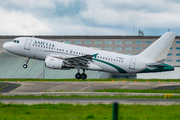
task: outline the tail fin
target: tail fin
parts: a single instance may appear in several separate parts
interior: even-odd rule
[[[163,35],[157,40],[142,52],[139,55],[139,56],[147,58],[151,60],[152,61],[160,62],[164,62],[164,61],[166,58],[171,46],[172,46],[174,40],[176,36],[176,33],[168,32],[167,32]]]

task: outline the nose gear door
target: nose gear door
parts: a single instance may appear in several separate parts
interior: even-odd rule
[[[25,50],[30,50],[31,41],[33,41],[31,39],[27,39],[24,47]]]
[[[135,70],[136,59],[135,58],[131,58],[130,62],[129,69]]]

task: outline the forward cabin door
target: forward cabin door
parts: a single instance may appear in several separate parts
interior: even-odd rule
[[[131,58],[130,62],[129,69],[135,70],[136,60],[135,58]]]
[[[30,50],[31,41],[33,41],[31,39],[27,39],[24,47],[25,50]]]

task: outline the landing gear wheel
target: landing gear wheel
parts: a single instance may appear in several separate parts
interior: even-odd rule
[[[25,69],[29,66],[26,64],[24,64],[23,67]]]
[[[88,76],[84,73],[82,74],[81,75],[81,79],[84,79],[84,81],[87,77]]]
[[[82,74],[78,73],[75,75],[76,79],[81,79],[81,75]]]

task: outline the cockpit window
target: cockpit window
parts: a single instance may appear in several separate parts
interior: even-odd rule
[[[14,43],[19,43],[19,40],[13,40]]]

